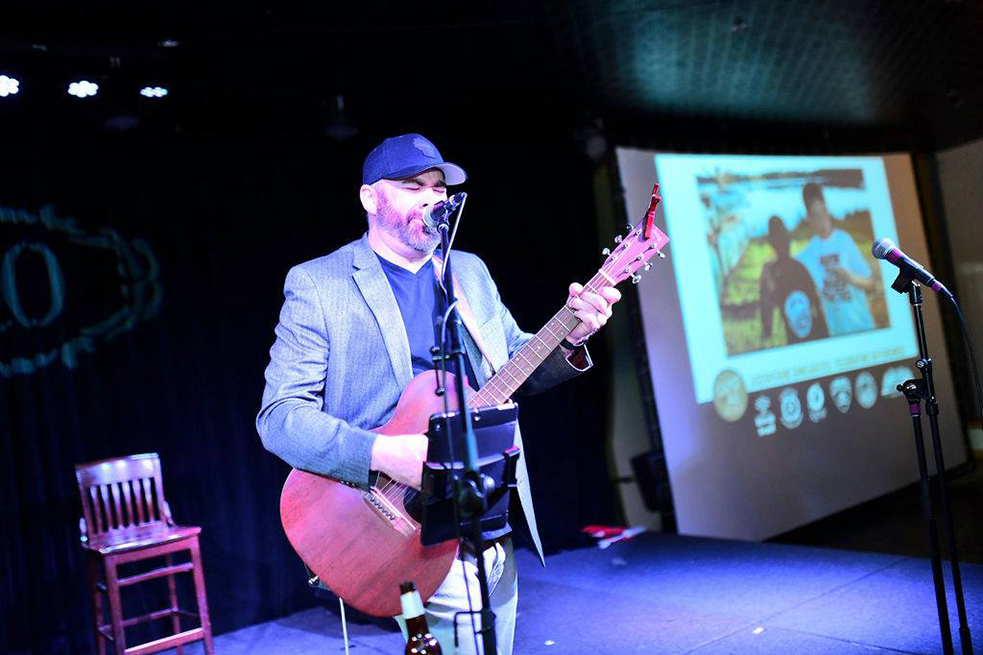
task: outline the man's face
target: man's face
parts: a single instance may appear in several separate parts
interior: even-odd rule
[[[424,209],[448,198],[443,172],[438,169],[431,169],[409,178],[398,180],[381,180],[376,184],[377,196],[377,208],[375,219],[377,226],[407,246],[419,252],[431,252],[441,240],[437,230],[426,226],[423,221]]]
[[[809,204],[807,210],[810,224],[818,235],[822,238],[827,238],[830,234],[832,230],[832,218],[828,211],[825,201],[821,199],[814,199]]]

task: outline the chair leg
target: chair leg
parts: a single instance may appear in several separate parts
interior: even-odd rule
[[[170,604],[170,608],[173,613],[171,618],[173,633],[174,635],[181,633],[180,615],[177,613],[179,608],[174,575],[169,575],[167,578]],[[165,557],[166,565],[169,567],[173,565],[173,556],[168,553]],[[178,645],[176,648],[177,655],[183,655],[183,645]]]
[[[117,566],[116,559],[110,555],[105,558],[105,578],[108,600],[111,628],[114,639],[114,648],[117,655],[124,655],[126,647],[125,630],[123,626],[123,622],[120,593],[120,588],[118,582]]]
[[[207,598],[198,538],[196,535],[191,541],[190,548],[192,562],[194,566],[193,573],[198,609],[204,640],[206,655],[214,655],[214,648],[211,625],[209,615]]]
[[[102,594],[97,585],[99,577],[99,565],[95,553],[89,552],[87,555],[87,569],[89,581],[89,588],[92,599],[93,609],[93,625],[95,644],[98,655],[106,655],[106,640],[99,628],[103,620],[103,603]]]

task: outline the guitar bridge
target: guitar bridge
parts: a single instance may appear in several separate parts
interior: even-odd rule
[[[417,527],[404,512],[402,508],[397,507],[395,503],[386,496],[376,487],[373,487],[368,491],[362,493],[363,499],[372,511],[393,529],[406,537],[411,537],[417,531]]]

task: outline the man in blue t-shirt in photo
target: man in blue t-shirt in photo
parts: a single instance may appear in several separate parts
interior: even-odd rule
[[[806,218],[815,233],[807,246],[796,257],[805,267],[814,281],[818,291],[830,336],[834,336],[872,329],[875,325],[866,294],[875,290],[876,282],[869,265],[859,250],[853,239],[846,231],[833,227],[833,219],[828,210],[821,185],[809,182],[802,188],[803,199],[806,209]]]

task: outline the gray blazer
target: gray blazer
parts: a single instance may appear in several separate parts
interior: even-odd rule
[[[410,347],[399,308],[379,260],[364,236],[330,254],[293,267],[286,276],[284,298],[269,365],[265,373],[266,384],[256,426],[265,447],[293,467],[368,487],[372,447],[377,435],[369,430],[386,423],[393,413],[401,392],[412,377]],[[475,254],[454,251],[454,275],[470,305],[493,367],[500,368],[532,335],[521,331],[502,301],[485,264]],[[535,393],[590,368],[590,358],[585,354],[586,365],[579,369],[557,349],[524,384],[519,393]],[[517,468],[518,492],[529,530],[542,562],[543,552],[535,518],[524,456],[520,456]],[[464,337],[479,387],[487,381],[483,358],[467,330]],[[516,429],[515,444],[522,448],[521,434]]]

